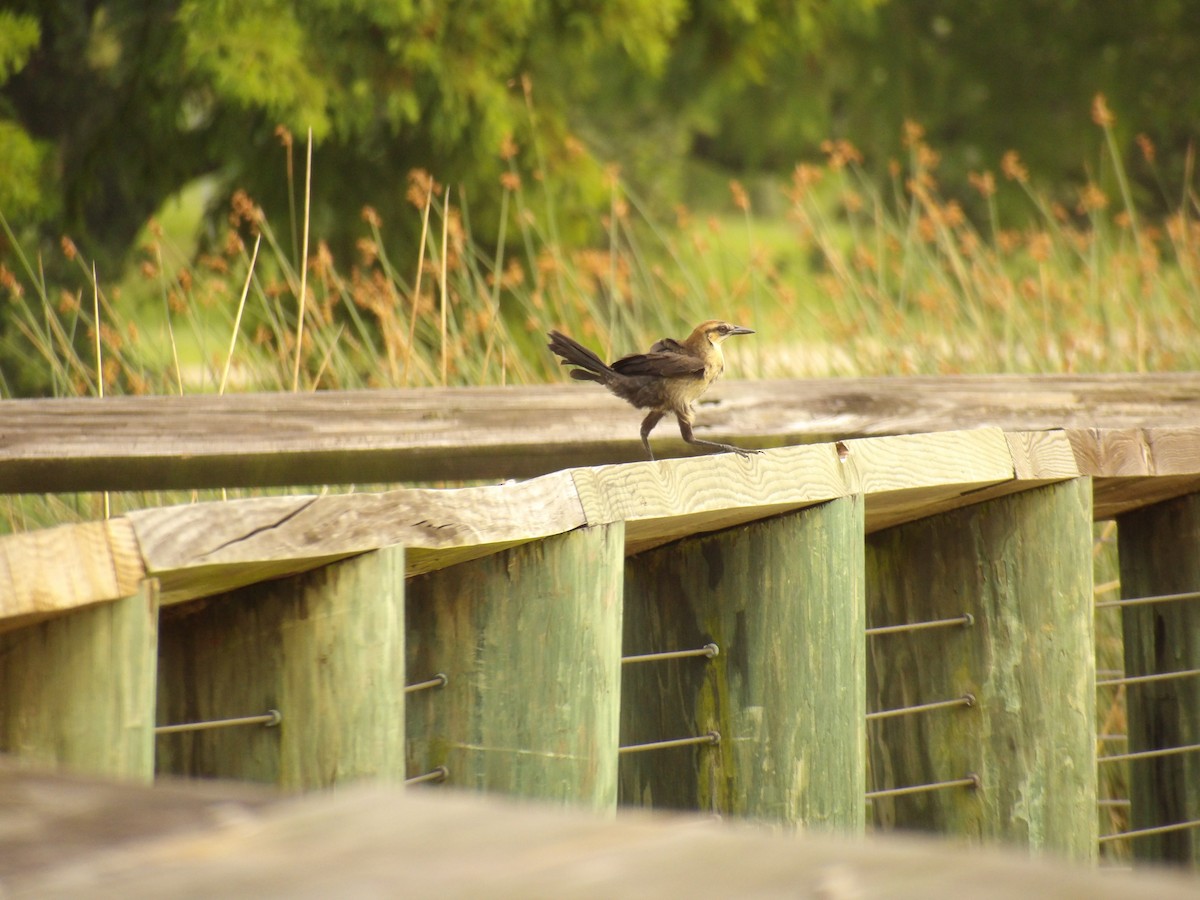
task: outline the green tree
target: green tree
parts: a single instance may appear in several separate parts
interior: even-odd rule
[[[0,89],[0,126],[24,135],[26,164],[10,180],[38,202],[5,203],[6,216],[41,222],[44,235],[71,234],[87,255],[113,262],[162,200],[199,175],[216,175],[227,191],[244,187],[277,223],[291,215],[298,187],[288,180],[275,126],[284,125],[300,143],[310,127],[316,140],[313,233],[334,237],[355,227],[357,209],[369,203],[385,215],[402,204],[407,171],[424,167],[445,183],[463,186],[468,201],[484,211],[500,197],[501,145],[512,134],[521,148],[515,164],[544,183],[566,239],[585,239],[607,197],[601,162],[621,161],[648,183],[675,169],[702,136],[715,140],[725,117],[746,90],[767,85],[781,59],[810,54],[846,20],[864,15],[878,0],[779,2],[775,0],[498,0],[485,4],[423,0],[90,0],[3,0],[0,4],[26,30],[0,58],[15,75]],[[759,144],[749,132],[741,143],[750,152]]]
[[[50,148],[48,144],[36,140],[10,116],[12,111],[0,95],[0,210],[14,217],[47,217],[53,209],[53,202],[45,189],[48,180],[47,165]],[[0,87],[25,66],[40,40],[40,30],[36,18],[0,9]]]
[[[550,57],[581,66],[616,40],[625,66],[651,74],[663,64],[683,6],[679,1],[578,4],[508,0],[482,4],[372,0],[269,0],[253,3],[222,0],[47,2],[6,2],[8,22],[20,22],[22,31],[1,31],[0,74],[16,73],[0,90],[0,127],[23,138],[3,145],[4,162],[30,160],[11,169],[4,210],[8,219],[38,218],[48,234],[69,233],[87,254],[114,261],[162,200],[199,175],[216,174],[228,190],[244,186],[277,220],[293,202],[275,127],[282,124],[301,140],[310,127],[317,147],[313,230],[334,232],[364,204],[400,203],[408,169],[423,167],[485,201],[499,193],[500,147],[505,136],[521,131],[546,145],[545,165],[565,183],[600,189],[599,168],[590,172],[561,150],[567,127],[562,108],[536,108],[537,128],[531,133],[521,75],[542,76],[541,59]],[[44,164],[52,147],[56,165]],[[13,202],[18,189],[30,199]]]

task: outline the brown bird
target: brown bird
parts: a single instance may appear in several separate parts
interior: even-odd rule
[[[549,349],[561,358],[561,365],[578,366],[569,373],[573,379],[598,382],[637,408],[651,410],[641,424],[641,439],[652,461],[654,456],[649,443],[649,434],[667,412],[676,415],[683,440],[691,444],[746,455],[755,452],[727,444],[699,439],[693,436],[694,403],[724,370],[724,359],[721,344],[729,336],[755,333],[750,329],[715,319],[699,324],[684,341],[665,338],[655,343],[647,353],[624,356],[608,366],[594,353],[571,338],[557,331],[550,331]]]

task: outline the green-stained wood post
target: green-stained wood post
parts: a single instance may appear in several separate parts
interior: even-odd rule
[[[1200,591],[1200,495],[1193,494],[1128,513],[1118,519],[1118,544],[1122,598],[1132,598]],[[1122,611],[1126,677],[1200,669],[1200,599],[1126,606]],[[1127,685],[1128,752],[1134,752],[1200,744],[1200,677]],[[1131,829],[1140,829],[1200,819],[1200,752],[1129,761]],[[1132,854],[1139,860],[1200,863],[1200,829],[1193,829],[1131,839]]]
[[[159,773],[270,782],[287,789],[323,788],[365,778],[401,782],[404,777],[404,548],[390,547],[278,581],[261,583],[215,598],[165,610],[161,627],[158,716],[161,725],[243,717],[277,709],[283,717],[278,726],[249,725],[160,736],[157,740]]]
[[[957,787],[873,800],[876,826],[926,830],[1014,844],[1084,860],[1097,857],[1091,490],[1089,479],[1082,478],[1033,489],[870,534],[867,546],[867,616],[871,628],[971,616],[974,624],[868,637],[868,705],[874,713],[974,695],[975,705],[875,720],[868,728],[874,790],[926,785],[978,775],[979,788]]]
[[[609,811],[616,806],[616,789],[624,523],[582,528],[413,578],[408,585],[408,677],[413,684],[444,674],[446,685],[412,694],[408,702],[408,765],[411,778],[444,766],[451,785]]]
[[[144,580],[137,595],[81,609],[60,617],[0,635],[0,751],[32,763],[59,766],[77,772],[137,781],[152,781],[154,773],[154,720],[158,611],[158,582]]]
[[[628,745],[719,732],[721,743],[624,754],[620,762],[620,802],[657,808],[695,809],[770,822],[857,833],[864,827],[865,714],[863,498],[849,497],[716,533],[685,539],[629,558],[626,568],[625,654],[630,655],[699,648],[710,642],[719,645],[719,656],[628,664],[623,669],[621,744]]]

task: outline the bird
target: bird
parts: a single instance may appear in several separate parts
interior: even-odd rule
[[[550,350],[561,359],[561,366],[571,366],[570,376],[575,379],[600,383],[617,396],[637,408],[649,410],[641,425],[640,438],[651,461],[655,458],[649,442],[649,434],[667,413],[675,414],[684,442],[717,451],[737,453],[744,456],[759,452],[723,443],[696,438],[693,433],[694,403],[724,371],[724,357],[721,345],[728,337],[756,333],[751,329],[713,318],[700,324],[683,341],[667,338],[657,341],[648,352],[627,355],[608,365],[593,352],[565,334],[553,330],[548,333]]]

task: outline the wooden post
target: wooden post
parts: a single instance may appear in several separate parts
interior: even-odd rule
[[[719,732],[721,743],[624,754],[621,761],[620,802],[658,808],[695,809],[786,824],[859,832],[863,829],[865,661],[864,657],[863,500],[858,495],[658,548],[630,558],[626,567],[625,651],[626,655],[697,648],[711,642],[718,644],[719,656],[629,664],[623,668],[621,744],[628,745]]]
[[[0,751],[30,762],[63,766],[74,771],[136,781],[151,781],[154,771],[155,660],[157,648],[158,584],[148,579],[134,596],[77,610],[66,615],[0,635]]]
[[[414,684],[442,672],[448,679],[446,686],[413,694],[409,699],[408,740],[409,774],[414,777],[444,765],[449,784],[607,810],[615,806],[624,525],[616,524],[576,530],[413,578],[408,587],[408,677]]]
[[[1200,590],[1200,495],[1193,494],[1128,513],[1118,520],[1118,540],[1122,597],[1135,598]],[[1200,599],[1128,606],[1122,609],[1126,676],[1200,669]],[[1200,744],[1200,677],[1127,685],[1128,752],[1134,752]],[[1200,752],[1129,761],[1132,830],[1200,819]],[[1200,861],[1200,830],[1194,829],[1132,839],[1129,845],[1136,859],[1195,863]]]
[[[1089,479],[1080,478],[1015,494],[878,532],[867,538],[867,605],[869,626],[875,627],[973,616],[973,624],[868,637],[868,705],[873,713],[974,695],[974,705],[882,719],[869,726],[873,790],[910,787],[979,776],[979,788],[957,787],[873,800],[876,825],[929,830],[1009,842],[1087,860],[1097,856],[1094,664],[1091,550],[1091,492]]]
[[[294,790],[327,787],[362,778],[403,780],[404,690],[404,553],[401,547],[390,547],[282,580],[254,585],[211,600],[164,609],[160,666],[159,725],[174,724],[257,715],[276,708],[283,716],[279,726],[250,725],[159,736],[159,773],[264,781]]]

